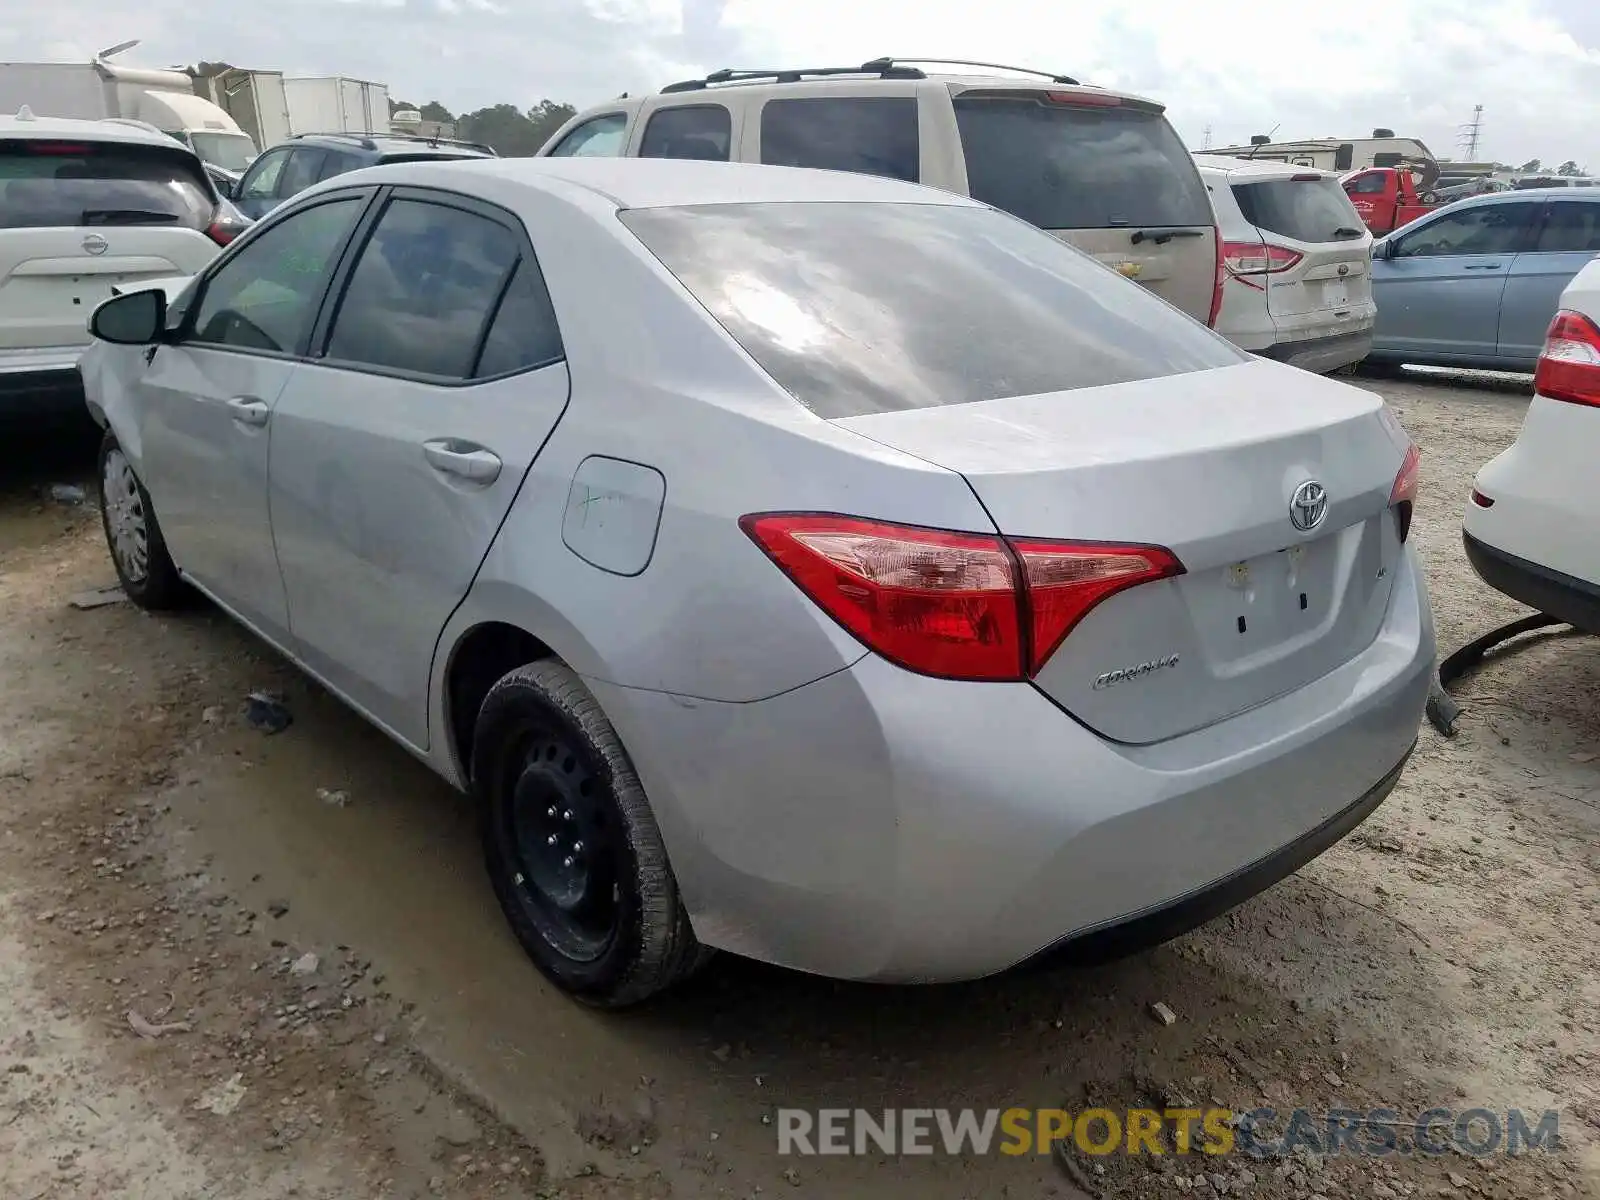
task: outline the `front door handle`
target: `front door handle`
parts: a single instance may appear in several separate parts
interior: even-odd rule
[[[490,450],[477,444],[456,439],[431,439],[422,445],[425,460],[437,471],[483,485],[491,484],[497,479],[502,467],[502,460]]]
[[[1497,262],[1486,264],[1466,264],[1464,269],[1471,270],[1499,270],[1503,264]]]
[[[268,423],[270,416],[270,408],[266,402],[256,397],[244,396],[230,399],[227,403],[231,416],[237,423],[251,427],[263,427]]]

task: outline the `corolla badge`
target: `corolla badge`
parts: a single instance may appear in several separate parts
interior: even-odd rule
[[[1091,690],[1104,690],[1119,683],[1138,678],[1179,665],[1180,659],[1179,655],[1175,653],[1134,665],[1103,673],[1094,680]]]
[[[1307,480],[1296,487],[1289,504],[1290,520],[1295,529],[1301,532],[1310,532],[1317,528],[1325,518],[1328,506],[1328,498],[1324,486],[1316,480]]]
[[[90,233],[82,239],[81,246],[84,251],[91,255],[97,256],[103,254],[107,251],[109,244],[104,237],[96,233]]]

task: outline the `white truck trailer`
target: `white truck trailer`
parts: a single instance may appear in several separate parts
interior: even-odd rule
[[[113,118],[145,122],[189,145],[202,160],[227,172],[243,172],[259,148],[224,109],[196,94],[191,77],[183,72],[123,66],[100,57],[88,63],[0,62],[0,113],[13,114],[26,105],[37,116],[99,120]]]
[[[282,79],[291,134],[346,132],[351,133],[391,133],[389,94],[387,85],[339,76],[287,77]]]

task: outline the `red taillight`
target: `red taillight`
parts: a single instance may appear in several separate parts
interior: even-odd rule
[[[1213,296],[1207,326],[1214,329],[1223,303],[1226,275],[1223,248],[1224,244],[1220,228],[1213,227],[1213,235],[1215,254],[1215,267]]]
[[[1291,268],[1303,259],[1303,254],[1283,247],[1261,242],[1249,242],[1227,241],[1223,248],[1223,259],[1226,270],[1236,276],[1260,275],[1280,272]]]
[[[1099,602],[1130,586],[1182,573],[1183,567],[1168,550],[1152,547],[1072,543],[944,531],[828,514],[754,514],[741,519],[741,527],[816,604],[876,653],[912,671],[945,678],[1018,681],[1035,674],[1076,624]]]
[[[1093,107],[1118,107],[1122,105],[1121,97],[1104,93],[1048,91],[1044,94],[1051,103]]]
[[[1470,494],[1471,502],[1476,506],[1483,508],[1488,508],[1493,506],[1496,501],[1492,498],[1487,496],[1474,488]]]
[[[1592,406],[1600,406],[1600,330],[1588,316],[1569,310],[1560,310],[1550,325],[1537,365],[1534,383],[1536,393],[1550,399]]]
[[[1420,450],[1415,444],[1411,444],[1406,451],[1402,464],[1392,485],[1389,506],[1395,512],[1399,537],[1402,542],[1407,540],[1417,493],[1420,458]]]
[[[205,234],[220,246],[226,246],[249,227],[251,221],[230,204],[223,200],[215,210],[211,221],[205,229]]]
[[[43,156],[82,156],[89,153],[89,147],[84,144],[78,144],[40,141],[24,141],[22,144],[26,153]]]

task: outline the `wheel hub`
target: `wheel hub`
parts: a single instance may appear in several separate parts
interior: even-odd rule
[[[512,841],[518,862],[516,880],[532,913],[577,958],[599,954],[611,937],[616,914],[616,882],[612,855],[613,843],[603,804],[599,800],[600,786],[575,750],[561,738],[544,736],[533,738],[512,781],[510,813]]]
[[[148,571],[148,532],[145,513],[136,478],[126,457],[118,448],[107,453],[104,466],[102,491],[106,526],[112,551],[127,578],[134,582],[142,582]]]

